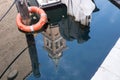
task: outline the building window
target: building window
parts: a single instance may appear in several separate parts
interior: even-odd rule
[[[60,46],[64,45],[63,44],[63,40],[61,38],[60,42]]]
[[[51,43],[50,47],[52,50],[53,46],[51,41],[50,45]]]
[[[48,35],[51,36],[51,34]]]
[[[56,45],[56,49],[58,49],[59,48],[58,43],[57,41],[55,44]]]
[[[49,46],[49,40],[46,40],[46,46]]]

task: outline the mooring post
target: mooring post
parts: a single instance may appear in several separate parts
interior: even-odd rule
[[[30,60],[31,58],[32,65],[33,75],[38,78],[39,77],[40,77],[39,65],[37,53],[35,42],[34,35],[32,34],[26,34],[26,37],[29,48]]]
[[[40,77],[39,65],[37,53],[35,42],[34,35],[31,33],[25,33],[26,38],[29,49],[29,53],[31,61],[33,74],[35,77]],[[31,21],[30,18],[28,9],[27,2],[26,0],[17,0],[16,2],[16,6],[18,10],[18,11],[20,14],[22,18],[22,22],[26,25],[29,25],[33,22],[29,22]]]

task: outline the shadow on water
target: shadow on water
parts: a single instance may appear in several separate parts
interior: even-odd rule
[[[27,80],[90,80],[91,78],[95,73],[98,68],[99,67],[113,45],[113,44],[115,40],[111,38],[111,35],[116,35],[116,31],[119,29],[111,28],[111,27],[115,26],[119,27],[118,26],[117,24],[114,25],[106,19],[106,14],[103,18],[100,13],[92,15],[94,16],[92,21],[94,21],[89,24],[93,26],[84,26],[79,23],[80,22],[75,22],[71,16],[67,16],[67,13],[65,5],[64,7],[59,6],[55,8],[45,9],[44,9],[46,12],[48,16],[48,23],[43,31],[34,38],[36,39],[31,41],[31,42],[35,42],[34,47],[32,45],[33,50],[31,49],[28,50],[32,53],[35,48],[37,48],[37,54],[34,54],[30,53],[32,64],[34,64],[37,66],[32,65],[34,74],[40,74],[41,72],[41,76],[38,78],[34,78],[36,77],[32,74],[27,77]],[[104,6],[101,6],[101,8],[99,10],[97,6],[96,7],[93,13],[98,11],[102,12],[102,10]],[[100,21],[104,23],[104,18],[105,20],[106,24],[104,25],[103,25],[99,22],[99,19],[101,19]],[[41,65],[40,67],[38,63],[38,61]],[[102,27],[102,25],[104,27],[104,31]],[[119,22],[117,19],[115,20]],[[94,1],[97,2],[97,0]],[[106,36],[107,38],[107,39],[105,38]],[[98,2],[100,5],[99,1]],[[113,33],[110,32],[112,31]],[[108,27],[109,25],[109,29]],[[76,42],[77,40],[77,44]],[[37,58],[38,56],[38,60]]]
[[[47,51],[48,56],[53,62],[56,69],[56,71],[60,69],[58,68],[60,57],[61,59],[63,55],[63,51],[67,51],[67,47],[68,48],[66,44],[66,40],[69,41],[77,40],[77,41],[79,44],[87,41],[90,39],[89,33],[90,31],[90,27],[88,26],[84,26],[79,23],[80,22],[75,22],[71,16],[67,16],[67,10],[65,5],[63,4],[59,4],[61,5],[56,7],[58,8],[43,9],[46,11],[48,18],[48,23],[49,24],[45,25],[44,31],[41,32],[42,36],[43,36],[43,40],[44,44],[43,46],[46,51],[43,53],[46,53]],[[32,69],[33,73],[34,76],[33,77],[31,73],[31,76],[27,78],[29,80],[34,79],[32,80],[40,79],[42,80],[42,77],[40,77],[40,72],[39,67],[40,69],[39,65],[41,61],[38,61],[39,56],[36,56],[39,55],[39,51],[38,49],[38,54],[37,53],[35,43],[34,36],[32,35],[27,35],[26,38],[27,36],[27,40],[29,47],[30,45],[29,50],[32,65]],[[50,71],[52,71],[47,69],[48,65],[45,67],[48,72]],[[59,73],[59,78],[61,74],[62,73]],[[40,54],[42,52],[41,50]],[[56,74],[56,72],[53,73]],[[32,16],[34,17],[33,14]],[[55,14],[57,15],[54,15]],[[33,21],[34,23],[34,20]]]
[[[63,38],[69,41],[72,41],[76,39],[78,43],[81,43],[86,41],[90,39],[89,32],[91,31],[89,29],[91,28],[88,26],[84,26],[79,23],[80,22],[75,22],[71,16],[68,16],[67,18],[60,21],[59,23],[59,27],[61,35]]]
[[[68,26],[71,28],[68,33],[63,33],[64,31],[67,32],[64,30],[67,30],[64,24],[62,25],[61,24],[64,20],[60,21],[59,24],[58,26],[58,24],[54,25],[48,25],[46,29],[42,32],[41,33],[43,37],[43,39],[44,45],[42,45],[45,50],[45,52],[38,50],[38,55],[42,52],[42,54],[40,56],[43,54],[44,55],[46,53],[49,55],[44,57],[47,62],[47,58],[48,56],[50,60],[46,63],[50,62],[51,59],[54,65],[53,68],[55,68],[55,73],[53,69],[49,69],[49,67],[52,65],[46,64],[48,65],[44,65],[45,70],[45,74],[47,72],[49,72],[47,73],[52,72],[51,74],[58,74],[59,76],[59,78],[63,73],[64,75],[63,71],[62,73],[58,71],[62,71],[58,68],[60,67],[59,62],[60,64],[60,59],[62,58],[65,51],[67,51],[67,48],[70,47],[66,45],[66,40],[68,41],[77,40],[79,44],[87,41],[90,39],[89,32],[89,27],[81,28],[80,26],[82,25],[74,23],[74,20],[73,23],[75,25]],[[36,47],[34,43],[35,42],[33,36],[31,35],[29,35],[27,39],[29,40],[27,41],[29,45],[32,44],[32,45],[33,46],[29,47],[29,51],[32,64],[32,67],[33,75],[30,76],[32,77],[28,77],[27,80],[31,80],[31,79],[35,80],[38,79],[42,80],[46,80],[49,79],[50,73],[49,75],[45,75],[44,72],[41,72],[41,78],[40,76],[39,67],[40,69],[43,68],[38,65],[42,62],[41,59],[38,63],[38,58],[39,58],[41,57],[37,56],[36,51]],[[70,16],[69,16],[65,19],[66,20],[71,19],[68,21],[71,21],[72,20]],[[52,80],[56,80],[56,79],[58,76],[56,76],[57,77]],[[59,80],[63,79],[61,78],[57,79]],[[65,29],[63,29],[63,26],[64,26]],[[66,73],[66,77],[67,79],[67,75]],[[51,75],[51,77],[55,76],[53,75],[53,76]],[[49,77],[47,78],[45,79],[45,77]],[[75,27],[74,29],[72,28]],[[43,77],[44,75],[44,79]]]

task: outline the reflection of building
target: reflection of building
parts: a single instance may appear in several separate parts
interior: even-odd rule
[[[67,40],[70,41],[77,40],[78,43],[82,43],[88,41],[90,38],[89,34],[90,30],[88,29],[91,27],[87,26],[89,27],[85,27],[78,22],[75,22],[71,16],[66,17],[68,18],[62,20],[62,21],[59,22],[60,28],[60,32],[62,37]]]
[[[48,28],[42,33],[44,36],[44,47],[48,52],[49,57],[52,58],[56,65],[57,66],[59,58],[63,55],[62,54],[63,51],[66,47],[66,43],[65,39],[62,38],[60,34],[58,25],[52,26],[48,25]]]
[[[83,25],[88,26],[91,20],[91,15],[93,11],[95,8],[95,4],[90,0],[67,0],[69,1],[65,0],[61,0],[62,2],[66,4],[67,8],[67,11],[69,15],[74,16],[75,19],[74,20],[81,23]]]
[[[47,6],[53,6],[54,3],[55,5],[61,1],[59,0],[37,0],[38,4],[42,7]]]
[[[96,4],[94,0],[91,1],[95,4],[95,8],[93,12],[95,12],[99,11],[99,9]]]

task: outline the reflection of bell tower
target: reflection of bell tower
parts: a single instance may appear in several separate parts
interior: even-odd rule
[[[48,28],[43,32],[42,33],[44,36],[44,47],[48,52],[49,57],[52,58],[52,59],[57,67],[58,63],[58,62],[60,58],[62,55],[63,50],[66,49],[66,43],[65,38],[64,40],[60,34],[59,30],[59,26],[58,25],[52,26],[48,25]]]

